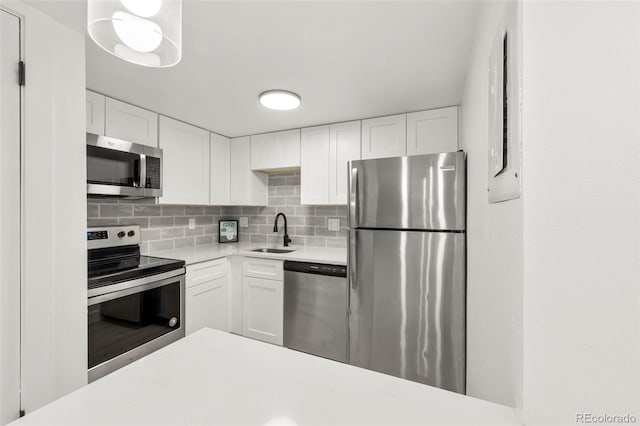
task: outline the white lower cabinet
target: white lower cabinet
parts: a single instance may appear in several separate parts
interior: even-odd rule
[[[243,336],[279,345],[283,345],[283,261],[249,258],[244,258],[242,284]]]
[[[187,266],[186,281],[185,322],[185,331],[187,335],[192,333],[204,327],[212,328],[224,331],[230,331],[230,283],[228,269],[228,262],[225,258]]]

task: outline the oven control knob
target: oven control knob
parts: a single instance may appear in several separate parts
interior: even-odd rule
[[[120,238],[126,237],[124,236],[126,235],[124,231],[120,231],[121,232],[118,232],[117,236]]]
[[[176,317],[172,317],[169,321],[168,323],[169,327],[174,327],[177,323],[178,321]]]
[[[135,235],[135,231],[132,230],[130,231],[126,234],[130,237],[136,236]]]

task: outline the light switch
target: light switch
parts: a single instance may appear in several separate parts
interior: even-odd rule
[[[240,217],[239,220],[239,225],[241,228],[245,228],[248,227],[248,217]]]
[[[189,218],[188,225],[188,229],[192,230],[195,229],[195,218]]]
[[[328,221],[328,230],[331,231],[339,231],[340,229],[340,219],[334,218],[329,218]]]

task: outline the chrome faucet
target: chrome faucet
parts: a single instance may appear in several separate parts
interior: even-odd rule
[[[287,220],[287,219],[284,213],[278,213],[275,218],[274,229],[273,227],[273,232],[278,232],[278,219],[281,215],[282,216],[284,220],[284,246],[287,247],[291,241],[291,240],[288,235]]]

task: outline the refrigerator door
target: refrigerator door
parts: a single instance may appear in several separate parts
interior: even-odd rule
[[[465,230],[466,161],[464,152],[449,153],[368,160],[353,161],[349,163],[349,227],[354,228],[414,229],[431,230]]]
[[[465,393],[465,234],[457,233],[380,230],[351,230],[349,238],[350,286],[350,364],[461,393]]]

